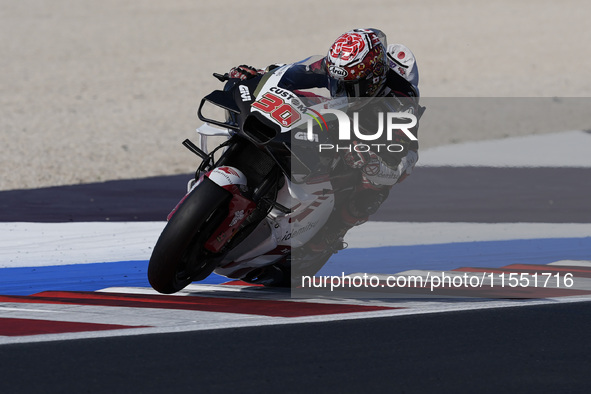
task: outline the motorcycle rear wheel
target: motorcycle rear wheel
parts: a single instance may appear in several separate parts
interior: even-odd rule
[[[166,225],[154,247],[148,266],[148,278],[151,285],[157,291],[164,294],[171,294],[179,291],[195,280],[201,280],[208,276],[215,268],[215,257],[208,256],[203,246],[206,241],[225,218],[225,211],[232,194],[206,177],[201,182],[181,203]]]

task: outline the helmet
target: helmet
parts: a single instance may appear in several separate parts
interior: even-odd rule
[[[346,95],[348,97],[375,97],[382,89],[385,83],[388,66],[386,50],[374,30],[366,29],[356,29],[339,36],[329,50],[325,60],[326,68],[329,78],[329,87],[332,97],[338,97]]]

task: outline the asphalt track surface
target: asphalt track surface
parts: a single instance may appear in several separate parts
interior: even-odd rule
[[[393,189],[391,194],[371,220],[421,222],[476,222],[485,223],[508,222],[591,223],[591,210],[588,205],[591,194],[591,170],[584,168],[494,168],[471,167],[419,167],[403,184]],[[0,191],[0,222],[63,222],[114,221],[162,221],[183,195],[191,174],[133,180],[111,181],[102,183],[43,188],[31,190]]]
[[[438,392],[461,393],[535,392],[540,393],[587,393],[591,390],[588,330],[591,324],[590,302],[565,305],[547,305],[524,308],[506,308],[489,310],[309,324],[243,328],[176,334],[152,335],[3,346],[0,356],[3,371],[0,389],[2,393],[39,392],[74,393],[97,392],[111,393],[202,392],[357,392],[425,393]]]
[[[0,352],[0,393],[56,392],[234,392],[276,391],[287,392],[501,392],[591,392],[591,343],[588,330],[591,325],[591,302],[480,310],[303,324],[237,328],[195,332],[3,345]],[[590,223],[588,197],[591,193],[591,172],[587,169],[558,169],[418,168],[416,174],[392,195],[375,220],[500,222],[536,221],[550,223]],[[180,196],[187,177],[176,176],[150,179],[0,193],[1,221],[46,221],[161,220]],[[136,204],[140,196],[145,204]]]

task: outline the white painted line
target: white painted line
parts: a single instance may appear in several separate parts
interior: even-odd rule
[[[558,266],[574,266],[587,267],[591,267],[591,261],[587,260],[560,260],[560,261],[549,263],[549,265]]]
[[[166,325],[154,327],[118,330],[25,336],[21,337],[0,337],[0,345],[5,344],[39,342],[93,338],[115,337],[137,335],[167,333],[190,332],[215,329],[268,326],[272,325],[312,323],[349,320],[449,312],[469,310],[479,310],[495,308],[516,307],[550,304],[590,301],[591,297],[580,297],[576,296],[555,298],[527,300],[493,300],[489,301],[443,300],[430,301],[426,299],[413,301],[412,299],[398,300],[394,299],[387,303],[377,302],[361,302],[365,305],[385,305],[393,307],[397,306],[404,309],[394,309],[381,311],[287,318],[281,317],[273,317],[249,316],[242,317],[231,314],[211,312],[204,312],[198,313],[191,311],[192,320],[187,320],[188,314],[184,313],[177,315],[177,311],[156,310],[143,309],[134,315],[133,321],[134,325],[141,325],[143,321],[156,323],[152,316],[158,316],[158,320]],[[77,311],[76,321],[96,320],[101,322],[110,321],[117,322],[118,310],[130,312],[136,308],[92,307],[84,307],[85,311],[81,309]],[[93,318],[87,319],[89,315],[84,313],[92,314]],[[356,301],[347,300],[350,304]]]
[[[583,131],[569,131],[557,133],[538,135],[532,135],[495,140],[462,143],[442,146],[424,150],[419,152],[420,157],[417,166],[475,166],[498,167],[578,167],[591,168],[591,134]]]
[[[0,268],[19,267],[30,267],[122,261],[141,261],[149,259],[154,245],[166,222],[115,222],[63,223],[22,223],[0,223]],[[591,236],[591,224],[579,223],[453,223],[369,222],[349,230],[345,238],[349,248],[366,248],[388,246],[425,245],[463,242],[550,238],[575,238]]]
[[[0,268],[13,267],[28,267],[120,261],[145,260],[149,259],[152,250],[166,222],[92,222],[70,223],[31,223],[15,222],[13,223],[0,223]]]
[[[578,238],[591,236],[591,224],[577,223],[461,223],[438,222],[434,223],[391,222],[368,222],[360,226],[352,228],[347,234],[345,238],[349,248],[356,248],[390,246],[425,245],[463,242],[515,240],[553,238]]]
[[[36,312],[43,313],[55,313],[60,311],[46,310],[31,309],[25,308],[3,307],[0,307],[0,311],[17,312],[33,312],[38,313]]]

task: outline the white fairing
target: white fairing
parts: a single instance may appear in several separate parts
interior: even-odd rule
[[[237,185],[246,187],[247,183],[247,179],[245,175],[238,169],[233,167],[227,166],[222,166],[215,169],[209,172],[208,176],[210,180],[211,180],[220,186]]]
[[[325,193],[332,188],[329,181],[310,184],[293,184],[286,178],[285,185],[279,190],[276,202],[291,209],[292,213],[286,214],[274,208],[264,221],[239,245],[232,251],[215,271],[218,275],[231,276],[233,272],[243,270],[247,267],[260,267],[271,264],[280,259],[293,248],[301,247],[313,238],[328,220],[334,206],[334,195]]]
[[[310,184],[295,184],[290,182],[286,182],[284,187],[278,193],[277,201],[282,205],[291,207],[293,211],[290,215],[285,215],[278,211],[272,211],[271,214],[275,214],[274,219],[277,226],[277,235],[278,245],[289,245],[293,248],[301,247],[311,239],[326,222],[332,211],[334,203],[334,194],[325,194],[325,191],[332,190],[332,186],[329,181],[325,182]]]

